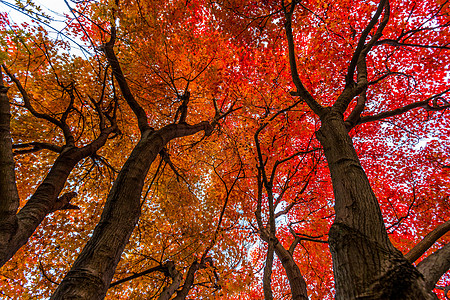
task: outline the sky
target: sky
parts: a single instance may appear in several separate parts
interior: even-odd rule
[[[74,2],[68,0],[67,3],[63,0],[32,0],[34,4],[38,6],[45,15],[50,17],[50,22],[47,24],[42,23],[42,24],[52,37],[56,39],[61,39],[68,40],[67,38],[61,35],[61,31],[66,27],[66,21],[65,14],[71,16],[71,12],[67,5],[75,6]],[[24,22],[32,24],[31,23],[33,19],[25,12],[17,9],[16,0],[0,0],[0,12],[6,12],[8,15],[10,20],[17,24],[20,24]],[[71,41],[72,54],[81,56],[82,52],[76,44],[77,43],[83,44],[79,40]],[[26,3],[26,0],[19,0],[23,3]]]
[[[53,19],[52,26],[59,30],[63,28],[64,24],[63,20],[64,16],[63,15],[64,13],[69,14],[70,12],[64,0],[34,0],[33,3],[40,7],[45,14],[51,16]],[[12,7],[17,5],[15,5],[16,0],[0,0],[0,11],[7,12],[11,19],[12,20],[17,23],[26,22],[30,22],[31,20],[26,14]]]

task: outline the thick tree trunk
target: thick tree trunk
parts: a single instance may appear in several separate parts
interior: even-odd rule
[[[322,117],[322,126],[316,134],[324,149],[330,170],[335,198],[335,206],[336,218],[329,232],[329,243],[332,256],[336,288],[336,299],[433,299],[432,294],[426,291],[423,277],[403,256],[389,241],[382,217],[380,207],[358,158],[344,124],[342,115],[332,109],[329,113]]]
[[[118,175],[109,194],[100,220],[94,231],[92,236],[70,270],[50,299],[103,299],[108,289],[121,255],[140,217],[140,200],[145,178],[152,162],[154,161],[158,154],[169,141],[175,138],[190,135],[203,130],[208,134],[211,133],[211,127],[208,122],[203,122],[196,125],[180,124],[169,125],[157,131],[149,130],[144,131],[140,140],[125,163]]]
[[[19,203],[19,197],[15,182],[14,162],[12,152],[12,144],[10,130],[10,107],[7,95],[8,88],[0,84],[0,192],[1,196],[0,201],[0,266],[4,264],[6,254],[8,251],[8,246],[12,238],[17,231],[18,227],[18,221],[16,215]],[[2,82],[1,77],[0,82]]]
[[[276,243],[274,249],[277,256],[280,260],[287,275],[291,290],[292,300],[304,300],[308,299],[307,294],[307,290],[306,283],[293,257],[290,252],[283,247],[280,243]]]
[[[51,299],[104,299],[110,283],[125,246],[140,216],[140,197],[146,175],[151,164],[165,145],[164,140],[159,134],[147,132],[148,137],[143,137],[136,146],[117,177],[107,199],[100,221],[96,227],[91,238],[75,262],[72,268],[58,287]]]

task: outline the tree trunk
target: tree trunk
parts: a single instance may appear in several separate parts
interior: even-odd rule
[[[264,299],[267,300],[273,300],[273,295],[271,285],[271,280],[273,264],[274,248],[274,242],[270,240],[268,242],[268,249],[267,253],[266,264],[264,268],[263,279],[263,283]]]
[[[193,134],[202,130],[209,134],[211,133],[211,125],[207,122],[203,122],[196,125],[180,124],[169,125],[157,131],[150,129],[143,132],[141,139],[135,147],[119,173],[108,196],[100,221],[95,228],[92,236],[70,270],[50,299],[104,299],[122,253],[139,219],[141,211],[140,200],[145,178],[152,163],[166,144],[172,139]]]
[[[436,284],[441,277],[443,275],[449,270],[450,266],[450,243],[444,246],[438,250],[431,254],[423,260],[417,265],[417,269],[424,275],[425,279],[426,287],[428,291],[432,291],[435,287]]]
[[[275,244],[275,252],[277,256],[280,260],[287,275],[291,290],[292,300],[304,300],[308,299],[307,292],[306,283],[291,253],[287,250],[286,250],[279,242]]]
[[[87,146],[81,148],[71,147],[65,147],[53,164],[52,168],[22,209],[17,214],[17,206],[13,212],[12,210],[7,214],[3,212],[0,213],[0,220],[15,220],[15,227],[0,226],[5,231],[9,232],[9,240],[4,239],[0,240],[0,266],[6,263],[28,240],[47,215],[52,212],[63,207],[56,207],[59,195],[63,189],[67,179],[73,169],[80,160],[91,155],[105,144],[108,137],[115,127],[111,127],[104,130],[98,138]],[[9,180],[14,179],[14,172],[8,176]],[[71,199],[77,194],[73,193],[73,195],[67,198],[66,201]],[[19,199],[17,195],[17,204],[19,203]],[[10,182],[15,187],[15,182]]]
[[[79,160],[76,154],[69,150],[67,153],[61,154],[55,162],[50,171],[44,180],[40,185],[24,207],[20,211],[17,215],[18,225],[10,240],[0,252],[0,265],[6,263],[17,251],[21,247],[26,244],[28,240],[45,217],[50,213],[59,194],[64,187],[67,178],[74,167]]]
[[[136,146],[117,177],[109,194],[100,220],[87,244],[62,282],[50,299],[103,299],[113,276],[121,255],[140,216],[140,197],[146,175],[151,164],[165,145],[164,141],[159,134],[151,133],[149,137],[142,138]]]
[[[12,144],[10,130],[10,107],[7,95],[8,88],[3,86],[2,82],[2,78],[0,78],[0,160],[0,191],[1,195],[0,202],[0,266],[4,264],[4,255],[8,250],[9,242],[17,231],[18,227],[18,222],[16,214],[19,204],[19,197],[15,182],[14,162],[12,152]]]
[[[316,135],[323,147],[329,166],[334,190],[336,218],[329,232],[329,243],[333,261],[333,265],[336,288],[336,299],[433,299],[432,294],[426,291],[423,277],[403,256],[390,242],[383,221],[380,207],[358,158],[344,124],[342,115],[332,109],[321,118],[322,124]]]

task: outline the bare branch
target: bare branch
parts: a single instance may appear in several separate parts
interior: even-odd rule
[[[114,26],[111,29],[111,36],[110,41],[102,46],[101,49],[105,54],[108,61],[111,66],[114,75],[118,83],[123,96],[134,113],[138,120],[138,126],[141,132],[142,133],[149,129],[150,129],[148,123],[146,114],[144,110],[138,103],[135,99],[130,89],[126,79],[123,73],[116,55],[113,48],[115,43],[116,35],[116,30]]]
[[[304,241],[309,241],[314,242],[327,244],[329,240],[321,240],[320,238],[324,237],[322,236],[324,235],[316,236],[312,236],[295,232],[291,226],[289,226],[289,230],[293,237],[294,237],[294,241],[291,244],[288,251],[292,256],[294,253],[295,249],[299,242]]]
[[[360,124],[376,121],[395,116],[400,115],[409,111],[416,108],[423,108],[429,111],[439,111],[444,110],[450,107],[450,102],[443,98],[441,96],[449,92],[450,88],[438,94],[430,97],[422,101],[412,103],[394,110],[383,112],[376,115],[368,116],[364,116],[357,122],[358,126]],[[441,100],[442,104],[438,102]]]
[[[177,181],[179,181],[179,178],[182,178],[186,183],[186,181],[180,173],[179,175],[179,173],[175,166],[172,162],[170,158],[170,156],[166,148],[163,148],[160,152],[159,154],[166,164],[168,164],[177,177]]]
[[[275,218],[277,218],[288,213],[297,203],[297,201],[292,201],[285,209],[280,211],[275,214]],[[302,195],[305,192],[310,180],[310,178],[308,178],[306,182],[302,188],[298,193],[298,195]]]
[[[405,43],[390,39],[383,39],[385,40],[381,40],[376,43],[378,45],[382,45],[382,44],[400,47],[413,47],[417,48],[434,49],[450,50],[450,44],[438,45],[426,45],[410,43]]]
[[[59,120],[47,114],[37,112],[31,104],[31,100],[28,94],[20,82],[8,69],[4,63],[2,66],[5,71],[13,82],[14,82],[22,96],[24,103],[24,107],[29,110],[32,115],[38,118],[46,120],[55,125],[59,127],[63,132],[65,139],[67,145],[74,145],[74,138],[72,134],[68,125],[63,120]]]
[[[59,283],[51,279],[51,277],[49,277],[45,270],[41,260],[39,260],[39,270],[40,270],[42,274],[45,279],[53,284],[58,285]]]
[[[177,296],[172,300],[184,300],[187,296],[194,283],[195,275],[195,274],[198,270],[207,268],[209,263],[209,266],[213,266],[213,261],[211,257],[207,257],[204,261],[199,263],[200,262],[195,261],[192,263],[187,273],[185,281],[181,290],[177,292]]]
[[[22,149],[13,151],[13,155],[17,155],[22,154],[36,152],[46,149],[57,153],[61,153],[63,149],[64,148],[53,144],[42,142],[31,142],[27,143],[15,144],[11,147],[14,149]]]
[[[381,0],[376,11],[371,20],[364,30],[361,35],[356,48],[349,65],[348,70],[346,77],[346,86],[351,86],[354,82],[354,74],[358,61],[365,47],[365,42],[370,32],[374,28],[378,21],[381,15],[386,4],[387,0]]]
[[[316,114],[320,117],[325,113],[325,109],[319,104],[307,90],[302,83],[299,76],[297,68],[295,49],[295,45],[292,30],[292,18],[295,7],[297,1],[291,1],[289,12],[287,7],[283,7],[285,16],[286,17],[285,28],[286,35],[288,42],[289,60],[292,78],[293,82],[296,87],[297,91],[295,92],[291,92],[291,96],[300,96],[308,105],[313,111]]]
[[[157,271],[163,272],[165,267],[165,265],[162,265],[154,267],[144,270],[146,271],[139,272],[127,277],[120,280],[118,280],[110,284],[109,288],[111,288],[118,285],[131,280],[138,278]]]
[[[405,255],[405,258],[412,263],[413,263],[425,253],[435,242],[449,231],[450,231],[450,220],[442,224],[437,227],[429,233],[415,246]]]

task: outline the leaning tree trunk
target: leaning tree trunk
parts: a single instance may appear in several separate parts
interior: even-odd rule
[[[143,133],[141,138],[119,173],[109,194],[99,222],[94,230],[93,234],[70,270],[50,299],[104,299],[122,253],[139,219],[141,211],[140,200],[145,178],[152,163],[163,148],[169,141],[175,138],[190,135],[203,130],[208,134],[212,131],[209,122],[203,122],[195,125],[181,124],[169,125],[157,131],[149,129]]]
[[[433,299],[433,295],[426,291],[423,277],[390,242],[386,231],[378,201],[371,188],[367,177],[360,163],[344,124],[342,115],[333,109],[321,118],[322,124],[316,135],[323,147],[328,163],[332,180],[335,199],[335,209],[336,217],[329,233],[329,243],[333,261],[333,265],[336,288],[336,298],[345,300],[360,299]]]
[[[1,194],[0,203],[0,264],[7,260],[2,258],[4,253],[8,252],[8,245],[18,227],[16,212],[18,208],[19,198],[15,182],[14,161],[12,151],[12,144],[10,130],[10,106],[7,94],[8,88],[3,86],[1,71],[0,69],[0,190]]]
[[[304,300],[308,299],[307,294],[307,290],[306,283],[291,253],[287,250],[278,242],[277,243],[274,248],[275,252],[277,256],[280,260],[288,278],[289,284],[290,284],[291,294],[293,300]]]

